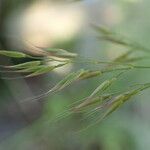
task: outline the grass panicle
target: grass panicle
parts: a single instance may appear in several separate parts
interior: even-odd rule
[[[89,64],[93,68],[85,68],[79,69],[70,73],[62,79],[53,87],[49,89],[45,92],[41,94],[34,97],[28,98],[22,101],[23,102],[33,101],[41,99],[51,94],[54,94],[60,91],[74,83],[74,82],[84,80],[95,77],[100,77],[108,73],[113,73],[113,78],[108,78],[104,81],[92,91],[90,95],[83,99],[79,101],[75,101],[70,107],[61,114],[57,116],[57,119],[63,118],[66,116],[76,113],[84,113],[86,118],[90,118],[91,116],[95,116],[92,120],[97,119],[98,122],[105,118],[133,97],[137,95],[141,92],[149,88],[150,88],[150,83],[141,84],[137,83],[132,90],[129,90],[125,92],[120,92],[118,88],[117,93],[108,94],[107,89],[111,87],[112,84],[115,84],[116,81],[119,82],[119,78],[124,72],[133,71],[136,69],[150,69],[150,66],[146,66],[138,65],[137,61],[148,59],[150,58],[150,50],[142,45],[129,39],[128,38],[113,31],[106,27],[94,25],[91,26],[97,31],[99,40],[102,39],[112,43],[121,45],[127,48],[125,52],[114,59],[110,61],[104,61],[81,57],[74,53],[61,49],[46,48],[46,52],[43,48],[40,48],[28,43],[31,48],[38,50],[42,54],[39,56],[33,56],[22,52],[12,51],[0,50],[0,56],[2,56],[21,60],[25,58],[30,58],[29,61],[22,63],[11,65],[0,65],[1,78],[6,79],[17,79],[33,77],[47,73],[48,73],[57,68],[70,64],[76,65],[77,64]],[[18,73],[22,75],[22,76],[11,77],[12,73]],[[135,55],[140,52],[143,55],[137,56]],[[55,62],[59,62],[55,65],[51,65]],[[10,75],[10,77],[7,77],[7,74]],[[98,70],[97,68],[97,67],[101,66]],[[96,68],[94,68],[95,64]]]

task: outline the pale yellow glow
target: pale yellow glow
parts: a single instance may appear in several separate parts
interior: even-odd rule
[[[38,2],[30,7],[24,12],[21,26],[22,30],[22,36],[33,44],[39,46],[49,46],[55,43],[59,42],[63,42],[69,40],[78,33],[80,28],[82,25],[84,16],[82,11],[79,6],[69,4],[65,4],[57,5],[52,3]]]

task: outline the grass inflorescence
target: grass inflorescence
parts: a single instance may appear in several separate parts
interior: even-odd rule
[[[119,91],[115,93],[107,93],[107,89],[111,87],[117,81],[119,82],[120,78],[124,73],[137,69],[150,69],[150,66],[137,65],[136,62],[145,59],[149,58],[150,50],[146,48],[138,43],[131,40],[123,36],[113,32],[105,27],[99,26],[94,26],[94,27],[98,33],[98,38],[111,42],[115,44],[119,44],[127,48],[127,51],[122,54],[113,60],[109,61],[94,60],[90,58],[81,57],[74,53],[71,53],[65,50],[59,49],[48,49],[49,51],[43,53],[41,57],[23,53],[23,52],[12,51],[0,50],[0,55],[6,57],[18,59],[28,58],[32,59],[30,61],[18,64],[12,65],[0,65],[0,72],[3,76],[0,78],[7,79],[14,79],[27,78],[32,77],[51,72],[51,71],[69,64],[79,64],[77,63],[85,64],[102,65],[100,69],[94,69],[92,70],[87,68],[83,68],[76,71],[72,72],[66,76],[53,87],[42,94],[23,100],[22,103],[30,101],[38,100],[47,96],[50,94],[54,94],[69,86],[75,82],[85,80],[90,78],[97,77],[105,76],[106,73],[110,73],[112,72],[116,74],[111,78],[106,79],[97,86],[90,95],[86,97],[81,100],[75,101],[75,103],[68,107],[64,112],[56,117],[60,119],[71,114],[81,113],[85,113],[85,119],[90,117],[91,115],[95,115],[95,119],[98,121],[102,120],[113,112],[134,96],[147,89],[150,88],[150,82],[144,84],[138,83],[130,90],[123,92]],[[144,55],[139,57],[132,55],[136,52],[140,52]],[[22,75],[22,76],[11,77],[11,75],[18,73]],[[54,65],[50,62],[59,62],[58,64]],[[41,48],[41,53],[43,50]]]

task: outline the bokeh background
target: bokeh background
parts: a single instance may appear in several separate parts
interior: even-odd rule
[[[150,149],[150,107],[149,97],[150,95],[148,90],[137,96],[130,101],[102,122],[95,125],[80,132],[74,132],[74,128],[80,129],[79,116],[74,116],[67,119],[64,118],[54,125],[50,120],[59,114],[63,113],[67,106],[76,101],[81,99],[89,94],[97,85],[103,79],[95,78],[75,84],[52,96],[51,95],[38,101],[30,101],[22,103],[24,99],[38,95],[42,93],[51,87],[74,68],[83,67],[82,65],[75,66],[73,64],[65,68],[59,69],[48,74],[28,79],[10,80],[0,80],[0,150],[77,150],[146,150]],[[102,24],[109,27],[113,30],[126,36],[143,45],[148,48],[150,45],[150,12],[149,8],[150,4],[150,0],[82,0],[84,1],[54,0],[0,0],[0,49],[24,51],[34,54],[39,54],[27,44],[28,42],[38,47],[63,48],[71,52],[75,52],[82,56],[95,59],[104,60],[110,60],[114,58],[125,51],[125,48],[113,44],[109,44],[96,38],[97,32],[92,28],[92,24]],[[149,81],[149,70],[143,70],[141,71],[137,70],[124,76],[115,88],[120,90],[132,83],[140,83]],[[0,57],[0,64],[15,63],[8,59]],[[150,59],[143,63],[150,64]],[[85,128],[89,123],[85,122]]]

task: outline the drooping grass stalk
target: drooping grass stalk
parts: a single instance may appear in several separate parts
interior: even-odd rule
[[[121,35],[119,35],[106,28],[95,26],[94,28],[101,34],[100,38],[114,43],[115,44],[119,44],[131,49],[111,61],[106,61],[94,60],[90,58],[86,58],[79,56],[77,58],[77,54],[68,52],[68,51],[60,49],[49,49],[49,51],[45,51],[41,48],[30,45],[33,48],[38,49],[42,56],[34,56],[20,52],[0,50],[0,55],[2,56],[9,57],[14,59],[18,59],[29,58],[33,60],[23,63],[12,65],[0,65],[0,73],[10,74],[10,75],[15,73],[23,74],[23,76],[12,77],[8,77],[4,76],[0,78],[7,79],[15,79],[28,78],[48,73],[57,68],[62,67],[68,64],[78,64],[78,63],[82,64],[105,65],[100,69],[82,69],[75,71],[71,73],[66,76],[53,87],[49,89],[45,92],[39,95],[25,99],[21,103],[38,100],[46,97],[51,94],[55,94],[60,91],[74,83],[74,82],[84,80],[90,78],[96,77],[100,77],[106,74],[106,73],[110,73],[116,71],[117,75],[110,79],[107,79],[103,82],[96,88],[93,91],[90,95],[83,99],[75,102],[62,113],[56,116],[56,120],[60,120],[60,119],[68,116],[75,113],[85,113],[85,119],[89,118],[94,114],[98,122],[106,117],[110,114],[117,109],[131,98],[144,90],[150,88],[150,83],[142,84],[137,84],[138,88],[135,87],[134,89],[120,94],[119,90],[118,93],[107,94],[103,93],[108,91],[107,90],[114,82],[119,80],[118,77],[122,75],[122,71],[125,72],[129,70],[142,69],[150,69],[150,66],[145,66],[132,64],[143,59],[149,59],[150,55],[138,57],[131,57],[131,53],[132,54],[139,51],[149,54],[150,50],[146,48],[140,44],[129,39]],[[97,119],[97,115],[102,111],[101,115]],[[55,62],[59,63],[56,65],[50,65]],[[96,120],[90,119],[94,121]]]

